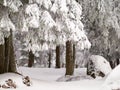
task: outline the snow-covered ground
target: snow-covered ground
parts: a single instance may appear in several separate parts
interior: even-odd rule
[[[55,89],[60,90],[99,90],[101,87],[104,81],[103,79],[90,79],[85,73],[86,69],[84,68],[80,69],[76,69],[75,71],[75,75],[78,76],[79,76],[79,80],[75,81],[65,82],[59,82],[55,81],[57,80],[63,76],[64,76],[65,72],[65,69],[59,69],[49,68],[51,69],[47,68],[29,68],[21,67],[18,69],[22,74],[30,76],[32,80],[32,86],[28,87],[23,84],[22,81],[22,76],[15,74],[13,74],[9,73],[0,75],[0,84],[2,84],[6,81],[5,80],[9,79],[9,78],[14,80],[16,82],[17,86],[16,90],[57,90]],[[0,90],[5,90],[1,88],[0,88]],[[10,89],[8,90],[12,90],[14,89]]]

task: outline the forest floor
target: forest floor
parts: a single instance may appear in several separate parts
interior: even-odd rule
[[[29,76],[31,78],[32,84],[32,85],[28,87],[29,86],[24,85],[22,82],[22,76],[15,74],[10,73],[2,74],[0,76],[0,84],[3,84],[7,79],[11,79],[16,82],[17,88],[15,90],[100,90],[100,88],[101,88],[104,81],[105,80],[100,78],[94,79],[93,79],[86,75],[86,70],[85,68],[77,69],[75,70],[75,74],[74,76],[75,78],[68,82],[67,80],[65,83],[64,79],[65,69],[59,69],[49,68],[51,69],[47,68],[32,68],[20,67],[19,66],[18,71],[21,73],[26,76]],[[2,88],[1,88],[0,89],[1,90],[7,90]],[[8,90],[13,90],[15,89],[7,89]]]

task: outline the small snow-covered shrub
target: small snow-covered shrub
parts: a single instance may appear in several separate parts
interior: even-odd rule
[[[104,57],[97,55],[91,55],[87,64],[87,74],[93,76],[91,77],[96,78],[98,76],[104,77],[105,76],[109,74],[112,69],[111,68],[109,63]]]

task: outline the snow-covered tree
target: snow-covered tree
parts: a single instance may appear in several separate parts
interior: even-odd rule
[[[15,26],[11,20],[9,16],[11,14],[9,13],[17,12],[19,7],[23,4],[18,0],[13,0],[9,1],[5,0],[1,0],[0,3],[1,3],[0,6],[0,12],[1,10],[0,17],[0,48],[1,46],[0,51],[1,54],[0,57],[1,62],[0,66],[1,68],[0,73],[9,72],[16,72],[16,66],[14,54],[13,40],[12,37],[12,31],[16,30],[15,27]]]
[[[19,0],[11,0],[9,1],[5,0],[1,0],[3,1],[2,4],[3,7],[7,8],[6,13],[7,14],[0,15],[4,17],[2,17],[0,26],[1,30],[2,30],[0,43],[4,43],[3,35],[2,33],[6,31],[10,31],[10,29],[14,30],[18,30],[26,34],[24,39],[23,39],[26,43],[28,51],[32,51],[33,55],[34,53],[35,55],[36,51],[48,50],[50,48],[55,49],[56,45],[60,45],[61,44],[65,45],[67,43],[65,42],[70,42],[72,44],[76,44],[81,50],[90,48],[91,45],[89,41],[83,28],[85,28],[84,27],[81,21],[82,8],[81,7],[75,0],[29,0],[29,2],[28,3],[23,1],[22,2]],[[4,10],[1,11],[4,12]]]

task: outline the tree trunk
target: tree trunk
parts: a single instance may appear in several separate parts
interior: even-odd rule
[[[60,68],[60,45],[58,46],[56,46],[56,68]]]
[[[67,41],[66,44],[66,75],[73,75],[74,71],[74,65],[73,52],[73,45],[71,41]]]
[[[75,1],[78,2],[78,0]]]
[[[48,64],[48,68],[52,67],[51,66],[51,59],[52,57],[51,52],[52,54],[51,50],[49,50],[49,54],[47,55],[49,55]]]
[[[119,65],[119,58],[116,58],[116,64]]]
[[[9,40],[10,42],[10,36],[4,39],[5,41],[5,56],[4,67],[4,71],[7,72],[8,72],[9,68],[9,56],[10,52],[9,54],[10,50],[10,45]]]
[[[30,49],[29,54],[29,56],[28,67],[32,67],[34,63],[34,55],[32,51]]]
[[[0,74],[4,73],[4,61],[5,57],[4,52],[5,51],[4,48],[5,48],[4,45],[0,45]]]
[[[9,54],[9,70],[7,71],[12,72],[16,72],[17,71],[16,66],[15,56],[14,51],[13,41],[12,34],[12,30],[10,30],[10,35],[9,39],[10,37],[9,41],[10,39],[9,44],[9,51],[10,49]]]
[[[75,65],[76,53],[76,48],[74,43],[73,46],[73,59]]]
[[[116,68],[115,67],[115,66],[114,62],[110,60],[109,62],[112,69]]]

